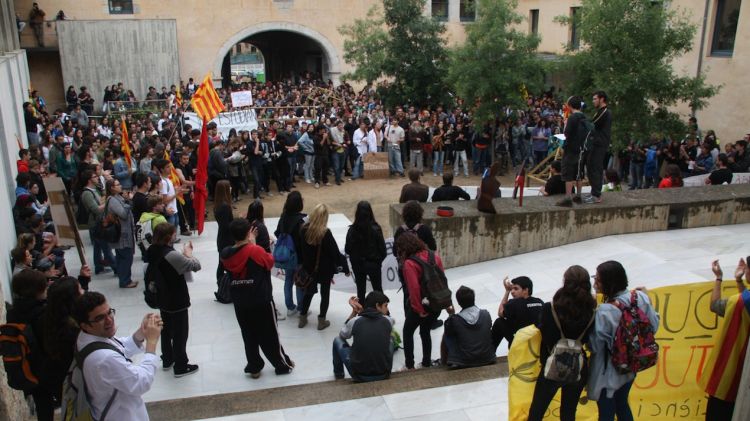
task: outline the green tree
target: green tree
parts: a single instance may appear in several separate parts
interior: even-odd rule
[[[683,136],[685,129],[678,114],[670,109],[678,103],[688,103],[693,110],[705,108],[708,99],[718,92],[719,87],[707,85],[703,74],[695,77],[677,75],[672,66],[673,60],[690,51],[697,28],[689,20],[684,11],[667,9],[660,1],[646,0],[582,0],[580,9],[576,16],[576,26],[580,32],[581,49],[568,55],[562,64],[572,74],[573,82],[566,91],[571,94],[578,93],[588,100],[594,91],[604,90],[609,98],[609,106],[613,113],[612,137],[614,149],[622,149],[630,139],[646,140],[652,134]],[[558,20],[564,24],[571,24],[570,18],[562,17]]]
[[[383,0],[383,9],[372,8],[365,19],[356,19],[353,24],[340,27],[339,31],[344,37],[344,61],[355,66],[355,71],[344,75],[345,80],[364,81],[370,83],[383,78],[387,83],[381,91],[388,105],[402,104],[408,102],[418,105],[435,104],[446,100],[445,70],[447,62],[447,52],[444,46],[443,34],[445,30],[443,24],[421,15],[425,3],[421,0]]]
[[[520,107],[525,104],[526,91],[538,91],[543,86],[543,64],[535,52],[541,40],[536,34],[528,34],[516,28],[525,20],[521,15],[515,12],[518,0],[480,0],[478,7],[479,12],[477,21],[466,26],[466,43],[450,51],[449,79],[455,87],[457,94],[471,104],[478,102],[474,112],[478,123],[494,118],[500,107],[508,105]]]

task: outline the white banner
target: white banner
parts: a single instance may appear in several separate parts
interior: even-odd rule
[[[253,104],[252,95],[251,91],[238,91],[231,93],[232,106],[237,107],[252,106]]]
[[[258,123],[256,117],[255,110],[251,109],[244,110],[226,113],[221,113],[215,118],[211,122],[215,123],[222,139],[227,139],[230,131],[233,127],[237,132],[244,130],[250,131],[258,128]],[[185,122],[190,124],[194,128],[201,129],[202,122],[196,113],[184,112]]]

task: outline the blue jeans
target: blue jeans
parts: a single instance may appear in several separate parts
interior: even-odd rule
[[[404,174],[404,169],[402,160],[401,149],[400,145],[388,145],[389,169],[391,174],[397,173]]]
[[[614,393],[612,398],[607,398],[606,388],[602,390],[597,404],[599,413],[599,421],[614,421],[616,415],[618,421],[633,421],[634,419],[628,403],[628,397],[633,381],[632,381],[622,386],[617,390]]]
[[[288,310],[293,310],[298,308],[302,303],[304,296],[304,290],[298,287],[294,286],[294,270],[285,270],[284,289],[285,305]],[[296,293],[296,297],[297,305],[295,305],[292,294],[293,286]]]
[[[360,154],[356,159],[352,169],[352,179],[355,179],[363,177],[364,168],[363,161],[363,155]]]
[[[305,154],[304,156],[305,160],[304,167],[303,166],[305,179],[310,181],[314,180],[314,165],[315,155]]]
[[[93,254],[94,273],[101,273],[105,268],[105,261],[116,273],[115,260],[112,251],[108,243],[98,240],[94,238],[91,230],[89,230],[90,238],[92,244]]]
[[[132,281],[131,276],[131,270],[133,262],[134,248],[127,248],[115,249],[115,256],[117,272],[120,287],[124,287]]]
[[[629,187],[632,189],[638,189],[642,187],[642,180],[644,167],[644,163],[637,163],[631,161],[630,166],[630,176],[631,178]]]
[[[439,151],[433,150],[433,173],[439,175],[443,175],[444,162],[445,152],[443,151]]]
[[[179,217],[177,213],[175,213],[171,215],[165,215],[165,219],[166,219],[168,223],[176,227],[178,227],[179,219]]]
[[[473,148],[473,170],[475,175],[479,174],[481,175],[486,168],[489,168],[490,164],[490,156],[489,151],[490,147],[482,149],[477,148]]]
[[[464,175],[468,177],[469,173],[467,160],[466,151],[455,151],[454,170],[454,176],[458,176],[459,172],[459,164],[463,164]]]
[[[290,157],[286,158],[289,166],[289,185],[291,185],[294,181],[295,174],[296,170],[297,162],[296,152],[293,152]]]
[[[387,378],[388,374],[373,376],[365,376],[352,373],[350,360],[351,348],[347,342],[347,341],[337,336],[333,342],[333,347],[332,351],[334,376],[341,378],[344,378],[344,366],[351,375],[353,380],[359,382],[366,382],[382,380]]]
[[[342,179],[342,175],[343,169],[345,163],[346,157],[344,152],[338,153],[340,152],[333,152],[331,155],[333,168],[336,182],[340,183]]]

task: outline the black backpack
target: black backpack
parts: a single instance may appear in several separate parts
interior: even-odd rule
[[[8,384],[11,388],[24,391],[30,391],[36,388],[39,384],[39,380],[32,371],[29,359],[32,353],[36,348],[35,338],[30,324],[24,323],[7,323],[0,326],[0,354],[2,354],[5,370],[7,374]]]
[[[447,278],[443,270],[437,265],[434,253],[433,251],[428,250],[428,260],[426,262],[415,256],[410,257],[409,259],[418,263],[422,269],[422,275],[420,281],[421,292],[424,305],[433,312],[438,312],[451,306],[452,302],[451,298],[452,294],[448,286]]]
[[[89,189],[85,188],[81,193],[78,202],[76,214],[76,222],[78,226],[84,225],[88,224],[89,217],[89,213],[83,203],[83,196],[87,190],[92,194],[94,194]]]

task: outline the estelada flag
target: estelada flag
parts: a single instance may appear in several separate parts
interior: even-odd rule
[[[220,99],[213,85],[210,71],[205,77],[203,81],[194,94],[191,101],[191,105],[200,118],[206,122],[210,121],[217,116],[220,112],[225,110],[225,106]]]
[[[181,187],[181,182],[175,168],[171,161],[170,156],[165,149],[164,155],[165,159],[170,163],[170,171],[169,178],[173,185],[176,192]],[[185,204],[185,200],[182,193],[176,193],[176,197],[180,204],[183,205]]]
[[[202,233],[204,224],[205,210],[205,205],[208,197],[207,188],[208,178],[207,171],[209,150],[208,146],[207,121],[203,120],[201,135],[198,149],[197,170],[195,180],[195,187],[193,203],[196,221],[196,226],[199,235]]]
[[[121,118],[121,129],[122,133],[121,146],[121,150],[124,156],[126,162],[128,166],[128,168],[132,168],[132,157],[129,142],[129,136],[126,125],[124,115]]]

